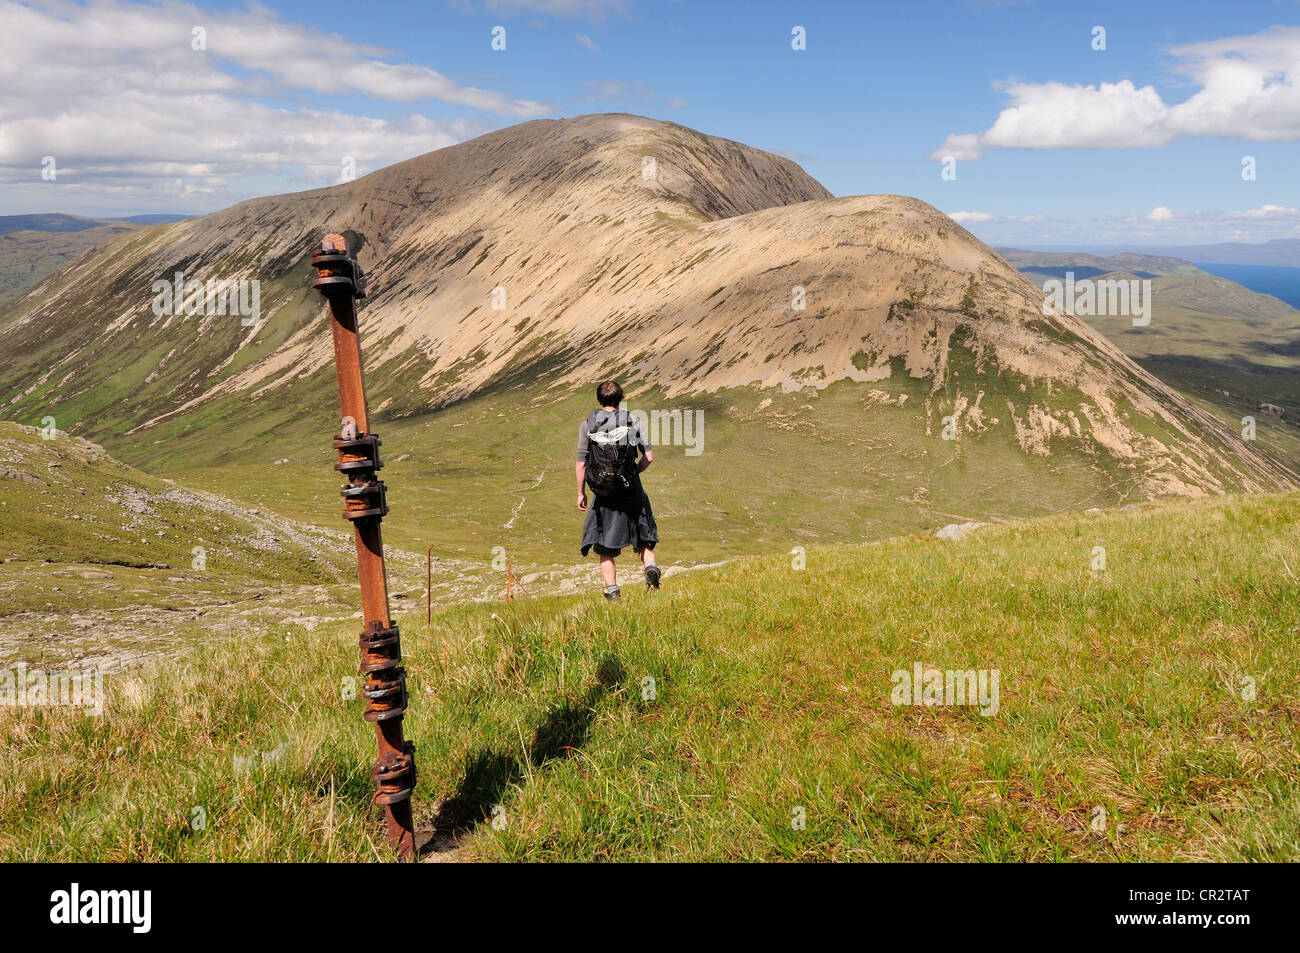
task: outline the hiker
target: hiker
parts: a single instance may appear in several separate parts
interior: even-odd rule
[[[584,557],[593,548],[600,558],[600,567],[605,585],[604,597],[611,601],[621,598],[614,561],[624,547],[631,546],[643,562],[647,589],[658,590],[662,574],[656,564],[654,550],[658,541],[657,529],[650,503],[641,483],[640,475],[653,461],[652,447],[640,423],[621,407],[624,396],[621,386],[616,381],[606,381],[597,386],[598,409],[592,411],[579,427],[576,470],[579,509],[586,513],[582,533],[581,552]],[[589,509],[586,489],[590,485],[595,497]]]

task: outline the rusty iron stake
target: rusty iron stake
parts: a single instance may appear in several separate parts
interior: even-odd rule
[[[378,754],[372,773],[377,789],[373,800],[384,807],[389,841],[403,861],[415,858],[415,848],[410,797],[416,781],[414,745],[403,738],[402,721],[408,702],[405,670],[401,666],[400,634],[390,615],[380,522],[388,511],[385,486],[375,475],[383,465],[379,455],[380,440],[369,428],[355,301],[365,296],[364,275],[341,235],[327,234],[310,261],[318,274],[311,285],[324,295],[330,310],[342,425],[332,444],[340,458],[335,467],[348,481],[340,492],[344,500],[343,516],[354,526],[364,623],[359,642],[366,703],[365,720],[375,725]]]
[[[531,593],[526,589],[521,580],[515,580],[513,576],[512,563],[512,557],[507,557],[507,582],[506,601],[512,601],[515,597],[513,594],[513,588],[517,588],[527,596],[532,599]]]

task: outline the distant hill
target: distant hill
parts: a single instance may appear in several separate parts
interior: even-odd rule
[[[110,223],[108,219],[91,218],[55,213],[33,214],[0,216],[0,236],[18,232],[30,231],[45,232],[77,232],[97,228]]]
[[[1236,264],[1282,267],[1300,267],[1300,239],[1276,239],[1265,242],[1254,243],[1240,242],[1226,242],[1195,245],[1141,246],[1121,246],[1084,244],[1077,246],[1043,246],[1043,253],[1059,253],[1074,257],[1083,254],[1107,257],[1120,253],[1137,254],[1156,257],[1171,257],[1193,262]]]
[[[1205,406],[1215,407],[1227,421],[1238,424],[1245,415],[1257,418],[1257,444],[1294,467],[1300,465],[1300,311],[1271,295],[1261,294],[1177,259],[1152,257],[1137,253],[1103,256],[1088,253],[1036,252],[1008,249],[1003,252],[1040,286],[1059,271],[1074,270],[1076,278],[1090,277],[1099,280],[1140,277],[1132,269],[1084,275],[1083,271],[1129,262],[1162,272],[1152,279],[1152,321],[1140,328],[1123,319],[1102,317],[1086,319],[1136,361]]]
[[[184,221],[187,216],[172,214],[143,214],[116,219],[92,218],[55,213],[0,216],[0,304],[24,292],[55,271],[63,264],[125,233],[140,227]]]
[[[107,225],[124,223],[144,225],[155,224],[166,224],[184,220],[190,216],[165,213],[145,214],[116,218],[96,218],[54,213],[31,214],[0,216],[0,236],[18,232],[32,231],[37,232],[76,232],[94,229]]]
[[[1157,249],[1145,249],[1148,253],[1178,256],[1187,260],[1231,264],[1264,265],[1300,267],[1300,239],[1277,239],[1262,243],[1220,243],[1192,246],[1175,246]]]
[[[1191,262],[1180,258],[1128,252],[1107,256],[1078,252],[1033,251],[1006,247],[994,247],[996,252],[1023,273],[1035,276],[1062,278],[1067,270],[1074,272],[1076,278],[1093,277],[1109,272],[1130,272],[1140,277],[1150,277],[1179,274],[1196,274],[1202,271]]]
[[[89,227],[15,231],[0,234],[0,304],[26,291],[54,272],[65,263],[111,240],[143,226],[123,222],[109,223],[92,223]]]
[[[186,220],[194,216],[180,214],[160,213],[153,213],[128,216],[114,220],[144,225],[169,224]]]

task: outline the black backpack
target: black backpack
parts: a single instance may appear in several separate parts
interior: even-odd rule
[[[596,417],[599,411],[593,411],[587,421],[589,439],[585,480],[597,496],[606,497],[623,497],[631,494],[636,484],[636,448],[632,441],[632,426],[626,411],[617,411],[615,419],[616,426],[607,432],[596,431]]]

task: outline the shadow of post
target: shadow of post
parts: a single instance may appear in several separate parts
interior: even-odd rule
[[[490,817],[493,807],[500,803],[506,790],[526,775],[526,764],[535,770],[554,760],[568,756],[586,744],[597,705],[610,692],[626,682],[626,670],[614,655],[606,654],[597,665],[596,681],[579,700],[568,698],[551,708],[535,730],[526,751],[526,763],[514,754],[482,748],[467,758],[465,774],[454,794],[443,802],[432,822],[433,833],[420,848],[419,854],[442,853],[455,849],[466,834]]]

